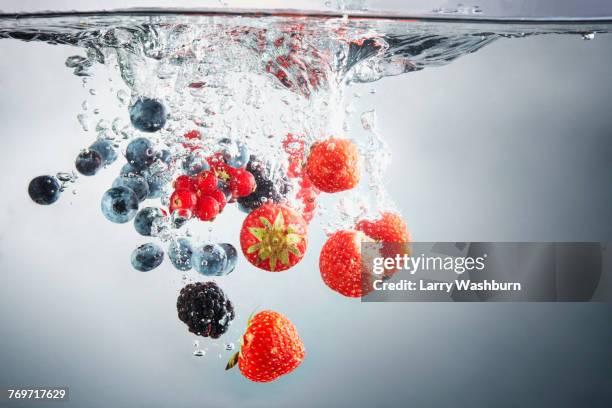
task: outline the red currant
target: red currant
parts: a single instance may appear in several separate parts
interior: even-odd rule
[[[194,181],[195,188],[198,196],[199,197],[210,195],[211,193],[217,189],[217,185],[218,181],[213,171],[204,171],[195,176]]]
[[[170,201],[169,209],[172,214],[174,211],[180,209],[193,210],[197,202],[197,198],[194,192],[184,189],[176,189],[171,196]]]
[[[217,189],[211,193],[210,196],[212,197],[218,202],[219,206],[219,212],[222,212],[227,203],[227,199],[225,195],[221,190]]]
[[[175,190],[183,189],[191,191],[195,191],[195,187],[194,182],[192,178],[186,175],[181,175],[175,180],[174,185]]]
[[[220,209],[219,204],[213,197],[209,196],[201,196],[198,200],[196,205],[194,209],[194,213],[200,220],[205,221],[210,221],[214,219],[219,213]]]
[[[244,197],[249,195],[256,190],[256,181],[253,175],[249,171],[242,169],[235,169],[229,184],[230,190],[233,196],[237,198]]]

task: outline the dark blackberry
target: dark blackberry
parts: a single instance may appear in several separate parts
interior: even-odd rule
[[[272,170],[269,164],[252,155],[251,154],[249,162],[246,167],[246,170],[252,173],[255,178],[257,186],[254,192],[248,196],[237,199],[240,209],[246,212],[250,212],[258,208],[266,202],[273,202],[278,203],[283,201],[287,195],[290,189],[290,184],[282,169]]]
[[[177,302],[178,318],[188,326],[190,332],[205,337],[218,338],[228,330],[230,323],[235,317],[233,304],[225,295],[221,288],[214,282],[196,282],[185,286],[181,291],[178,297]]]

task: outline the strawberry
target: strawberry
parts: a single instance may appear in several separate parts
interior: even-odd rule
[[[269,382],[293,371],[301,364],[305,356],[305,351],[303,343],[295,327],[290,320],[281,314],[273,311],[266,310],[258,313],[250,319],[246,330],[242,338],[240,350],[232,357],[226,366],[226,370],[230,369],[237,364],[242,374],[248,379],[255,382]]]
[[[348,190],[354,188],[358,183],[360,178],[358,149],[354,143],[347,139],[330,138],[324,141],[315,143],[311,148],[306,164],[305,170],[307,175],[316,188],[327,193],[333,193]]]
[[[397,214],[389,212],[382,212],[380,218],[373,221],[365,220],[361,220],[356,224],[355,229],[361,231],[374,240],[380,242],[402,243],[406,243],[410,241],[410,236],[405,223],[401,217]]]
[[[334,233],[328,238],[321,251],[319,261],[319,266],[321,275],[325,284],[333,290],[347,297],[360,297],[362,294],[362,262],[361,243],[371,241],[363,232],[352,230],[342,230]]]
[[[361,220],[356,224],[355,229],[363,232],[370,238],[382,244],[380,248],[380,256],[388,258],[393,258],[397,255],[410,254],[410,249],[408,245],[410,237],[406,224],[398,214],[389,212],[382,212],[379,218],[373,221],[367,220]],[[389,278],[397,271],[395,268],[385,268],[384,277]]]
[[[303,258],[307,245],[307,230],[306,223],[300,214],[287,206],[282,204],[269,203],[261,206],[249,214],[244,220],[240,235],[240,240],[242,251],[250,263],[259,268],[274,272],[287,270],[295,265]]]

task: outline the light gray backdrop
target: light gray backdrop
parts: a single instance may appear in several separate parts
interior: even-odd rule
[[[68,385],[71,389],[70,407],[204,407],[413,406],[418,407],[609,406],[612,399],[612,306],[603,304],[365,304],[338,296],[321,284],[316,257],[324,239],[321,229],[313,226],[309,253],[300,267],[282,274],[265,273],[245,266],[220,282],[239,307],[239,318],[226,340],[236,341],[249,313],[256,307],[281,310],[297,325],[308,350],[306,360],[295,373],[269,385],[254,384],[223,368],[228,356],[222,342],[200,341],[209,353],[201,359],[192,356],[194,338],[177,318],[174,304],[182,277],[167,264],[148,274],[137,273],[128,266],[130,251],[143,240],[131,228],[107,223],[99,213],[99,198],[117,173],[119,164],[93,179],[80,180],[76,197],[67,192],[56,205],[43,208],[30,202],[25,191],[29,180],[40,173],[69,169],[76,153],[94,137],[82,131],[75,118],[88,92],[63,64],[74,49],[0,40],[0,135],[2,142],[0,181],[3,190],[0,217],[0,386]],[[421,240],[609,240],[612,230],[612,79],[610,75],[612,36],[602,35],[587,43],[576,37],[543,37],[500,41],[449,66],[382,80],[370,100],[377,103],[380,129],[397,157],[389,167],[388,184],[415,237]],[[235,243],[240,220],[231,209],[220,217],[215,237]],[[99,92],[93,101],[107,111],[117,103],[104,89],[110,86],[104,77],[95,85]],[[354,87],[365,96],[372,86]]]

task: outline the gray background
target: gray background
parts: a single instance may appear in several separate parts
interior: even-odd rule
[[[296,324],[308,350],[305,362],[292,374],[270,384],[252,384],[237,373],[222,371],[229,354],[221,350],[222,342],[200,341],[209,353],[203,358],[192,357],[194,339],[176,317],[174,304],[182,277],[167,264],[148,274],[137,273],[129,267],[129,253],[143,241],[130,227],[107,223],[99,212],[99,198],[118,171],[119,164],[92,179],[79,179],[77,196],[66,193],[56,205],[42,208],[29,202],[25,186],[33,176],[69,168],[77,152],[94,138],[81,130],[75,118],[88,92],[62,63],[74,49],[0,40],[0,133],[3,143],[0,178],[3,191],[0,218],[0,328],[0,386],[69,385],[72,407],[129,407],[416,406],[420,407],[609,406],[612,399],[611,305],[603,304],[366,304],[338,296],[321,284],[316,257],[324,238],[317,223],[311,229],[309,252],[300,266],[281,274],[264,273],[242,264],[239,270],[219,282],[238,306],[239,316],[226,340],[236,341],[252,309],[270,308],[283,312]],[[364,106],[375,102],[381,132],[396,155],[388,171],[388,186],[416,238],[423,241],[519,240],[609,240],[612,230],[612,114],[612,79],[610,75],[612,35],[601,35],[588,43],[575,36],[555,36],[499,41],[448,66],[384,80],[376,84],[377,95],[366,96],[371,85],[356,86]],[[233,209],[225,211],[215,226],[214,238],[235,242],[241,219]],[[110,114],[116,105],[104,75],[93,84],[99,92],[90,101]]]

